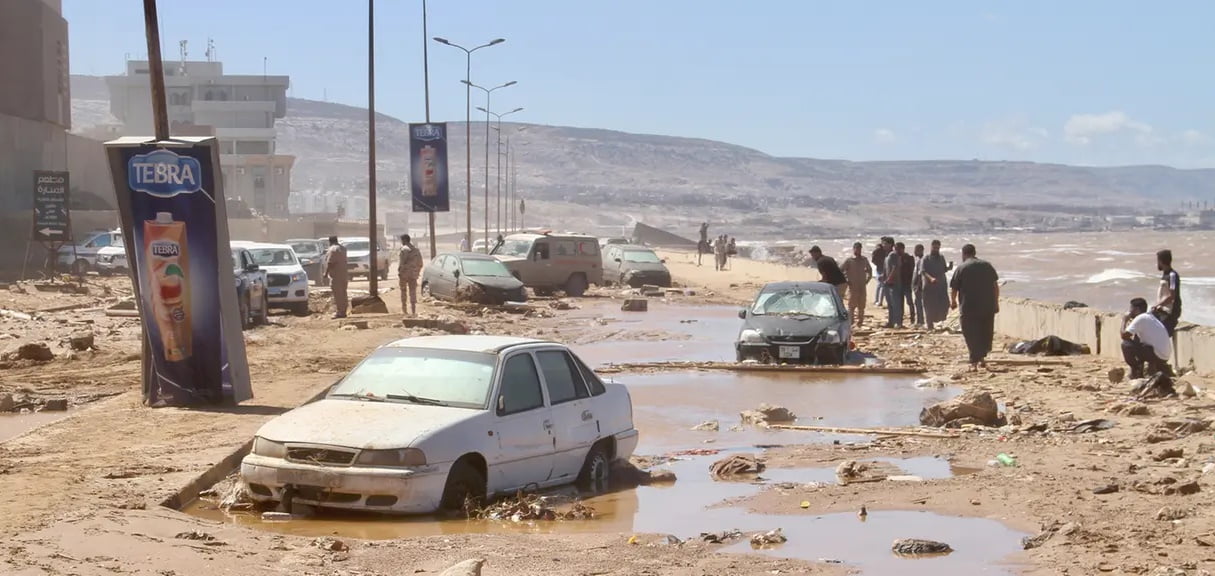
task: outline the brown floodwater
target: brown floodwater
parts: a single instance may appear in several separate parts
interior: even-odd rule
[[[580,310],[570,312],[570,322],[593,322],[600,317],[608,321],[602,328],[604,339],[591,343],[575,344],[571,346],[579,356],[592,365],[674,361],[733,361],[735,357],[734,342],[742,323],[738,316],[739,307],[717,306],[691,306],[666,302],[661,299],[650,299],[648,311],[639,313],[621,312],[619,299],[603,302],[587,301]],[[635,339],[635,334],[647,334],[647,339]]]
[[[0,442],[5,442],[44,425],[69,417],[69,412],[63,412],[34,412],[22,414],[14,413],[0,414]]]

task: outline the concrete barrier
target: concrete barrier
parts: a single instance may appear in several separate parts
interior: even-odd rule
[[[1088,345],[1094,354],[1117,359],[1121,358],[1121,341],[1122,316],[1088,308],[1064,309],[1062,305],[1021,299],[1001,298],[1001,312],[996,318],[995,328],[997,333],[1014,339],[1030,340],[1052,335],[1077,343]],[[1174,339],[1174,354],[1173,363],[1175,367],[1192,369],[1201,374],[1215,374],[1215,328],[1184,323],[1179,326]]]

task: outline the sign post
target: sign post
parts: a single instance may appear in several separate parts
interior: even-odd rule
[[[48,274],[54,275],[58,257],[58,251],[63,244],[72,240],[70,221],[70,196],[69,173],[65,171],[34,171],[33,223],[31,240],[42,244],[48,253]]]
[[[427,212],[431,228],[432,255],[434,251],[434,234],[433,225],[436,212],[450,212],[447,133],[447,123],[411,123],[409,127],[410,143],[412,212]]]

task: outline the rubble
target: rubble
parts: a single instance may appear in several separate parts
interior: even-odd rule
[[[770,423],[792,422],[796,420],[796,415],[786,408],[765,403],[761,403],[757,409],[744,411],[739,414],[743,425],[751,425],[764,426]]]
[[[469,517],[484,520],[504,520],[514,522],[530,521],[585,520],[595,519],[596,510],[576,500],[568,510],[560,511],[551,506],[550,498],[519,492],[512,498],[506,498],[470,511]]]
[[[896,555],[905,556],[915,556],[948,554],[954,550],[946,543],[928,540],[914,539],[898,539],[892,545],[892,550]]]
[[[969,392],[957,397],[922,409],[920,415],[920,423],[927,426],[938,427],[944,427],[952,422],[964,419],[974,419],[964,421],[990,427],[1000,425],[1000,419],[996,402],[988,392]]]
[[[1157,373],[1148,378],[1136,381],[1130,393],[1137,399],[1166,398],[1177,395],[1173,381],[1168,375],[1162,373]]]
[[[847,460],[838,465],[835,472],[837,477],[845,479],[854,478],[860,476],[867,468],[867,466],[854,460]]]
[[[1162,450],[1158,453],[1153,455],[1152,459],[1157,462],[1163,462],[1161,461],[1177,458],[1182,458],[1184,455],[1184,449],[1179,447],[1175,448],[1167,448]]]
[[[722,544],[734,541],[743,538],[743,533],[736,529],[713,533],[701,533],[699,537],[704,542],[711,544]]]
[[[50,349],[46,343],[38,342],[36,343],[29,343],[21,345],[13,355],[13,358],[17,360],[26,360],[42,362],[47,362],[54,359],[54,354]]]
[[[417,328],[440,331],[452,334],[468,334],[470,330],[467,324],[460,320],[451,317],[423,318],[408,317],[402,320],[402,326],[406,328]]]
[[[1126,373],[1126,369],[1121,367],[1117,367],[1109,370],[1107,375],[1110,383],[1115,384],[1121,383],[1125,379]]]
[[[763,461],[758,459],[754,455],[746,454],[737,454],[713,463],[710,467],[710,472],[714,478],[725,478],[738,475],[752,475],[762,473],[766,466]]]
[[[76,351],[81,352],[90,350],[95,347],[95,337],[93,333],[84,331],[73,334],[69,337],[68,341],[70,349]]]
[[[1151,414],[1151,410],[1147,405],[1137,401],[1127,401],[1125,402],[1118,402],[1111,405],[1105,410],[1108,413],[1127,416],[1145,416]]]
[[[693,427],[692,430],[697,431],[709,431],[716,432],[720,430],[720,423],[716,420],[710,420],[702,423]]]
[[[1173,506],[1164,506],[1156,513],[1156,519],[1162,521],[1173,521],[1183,519],[1189,516],[1189,512],[1187,509]]]
[[[0,394],[0,412],[10,412],[14,410],[16,404],[12,394]]]
[[[764,548],[781,544],[787,542],[787,537],[784,536],[781,528],[776,529],[765,533],[756,533],[750,538],[750,542],[753,548]]]
[[[174,538],[179,539],[198,541],[214,541],[215,539],[214,535],[199,531],[190,531],[176,534]]]
[[[65,411],[69,409],[69,401],[65,398],[56,398],[54,399],[47,399],[41,410],[42,412]]]
[[[329,537],[321,537],[312,541],[312,545],[325,551],[336,552],[348,551],[349,547],[343,541]]]
[[[440,576],[481,576],[482,572],[482,567],[486,564],[486,559],[469,559],[452,566],[440,573]]]
[[[648,311],[648,300],[641,298],[628,298],[623,303],[620,310],[627,312],[644,312]]]

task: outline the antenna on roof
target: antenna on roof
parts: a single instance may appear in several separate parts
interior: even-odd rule
[[[186,64],[188,57],[188,40],[180,40],[179,45],[180,60],[179,75],[186,76]]]
[[[215,46],[214,42],[212,38],[208,37],[207,40],[207,48],[205,52],[205,55],[207,62],[214,62],[215,58]]]

